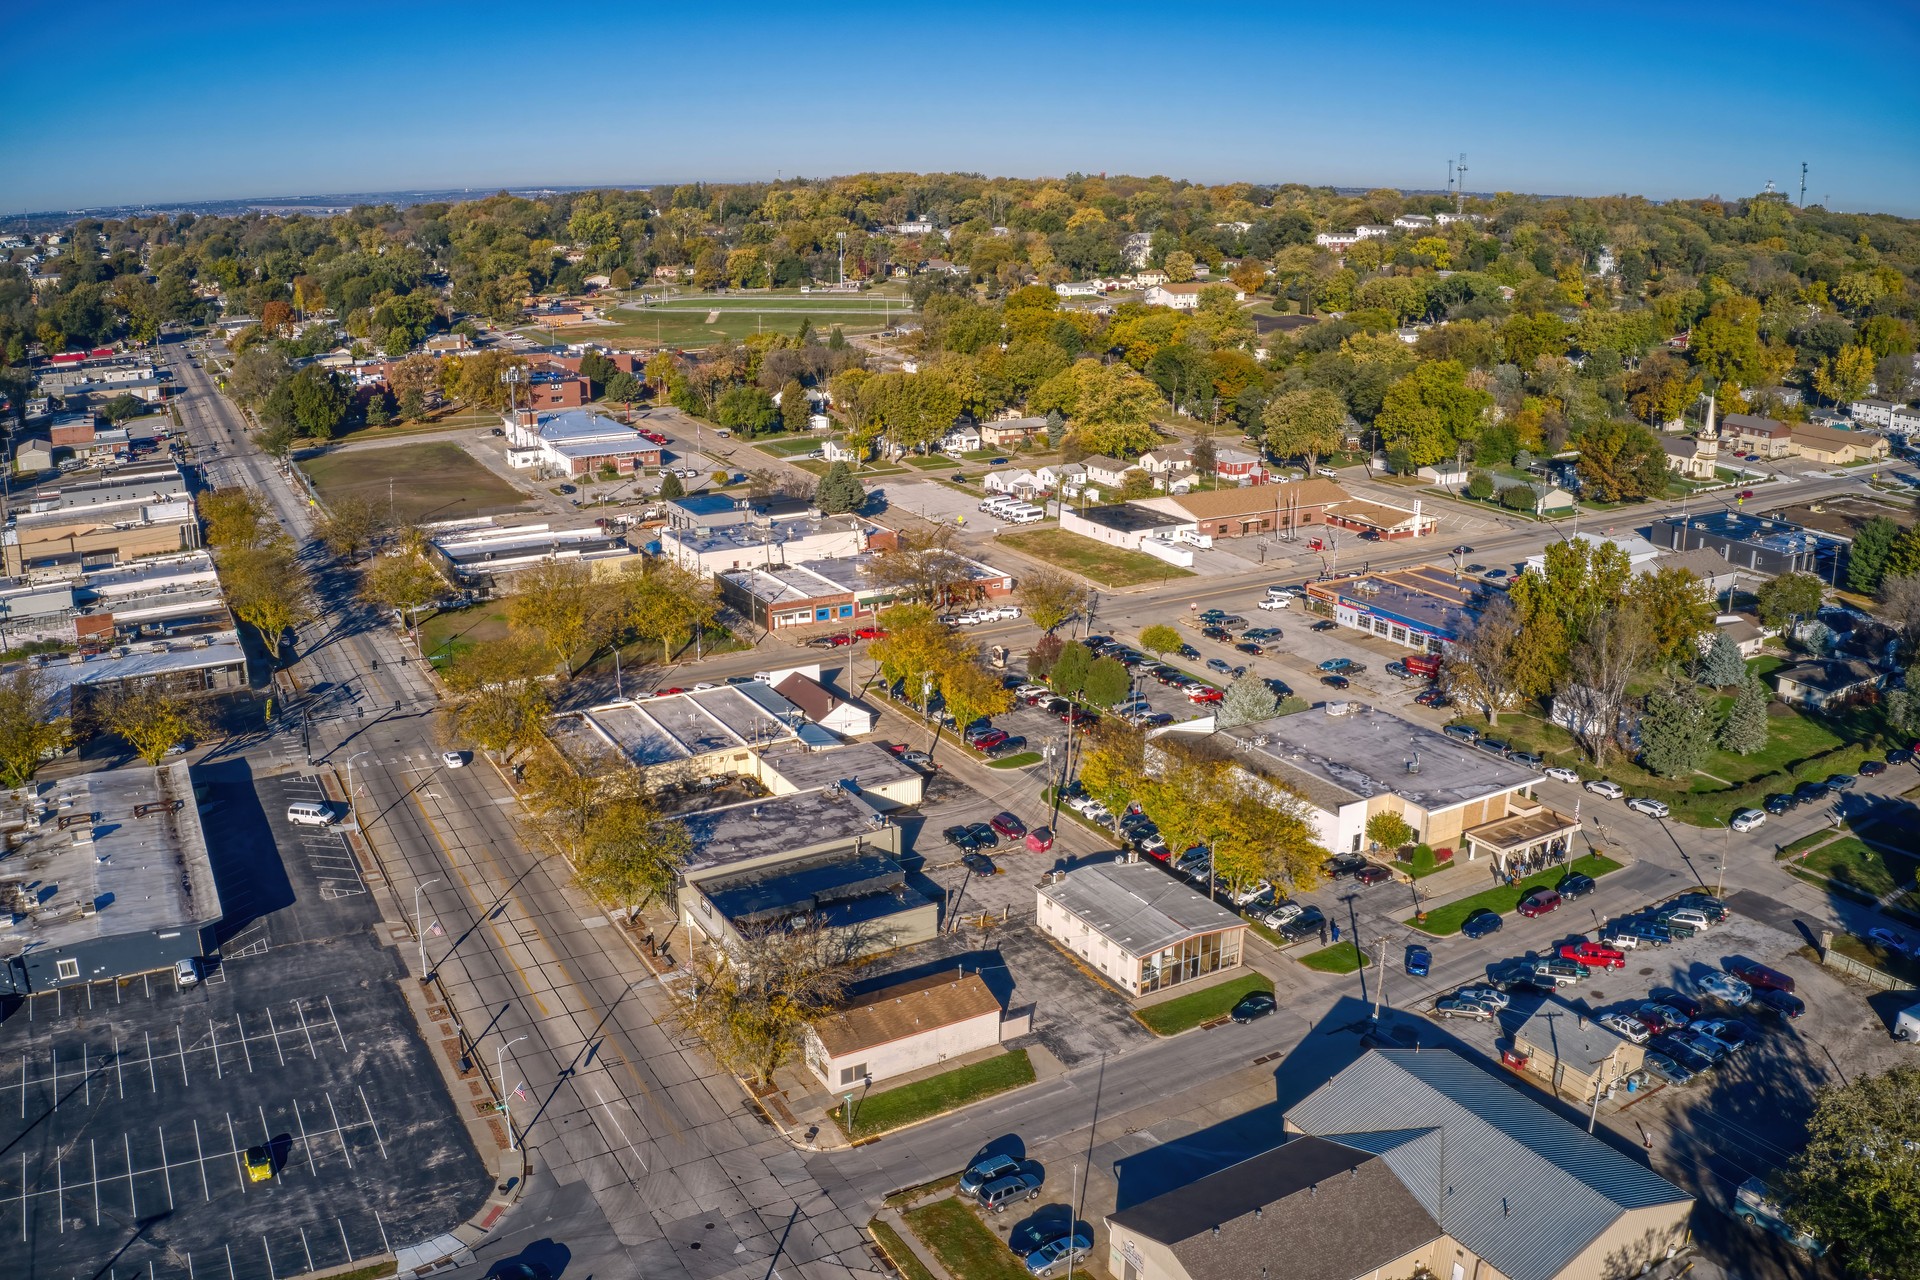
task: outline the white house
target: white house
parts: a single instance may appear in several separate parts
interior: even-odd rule
[[[858,737],[873,732],[877,721],[877,713],[860,703],[844,699],[805,674],[795,671],[775,686],[775,691],[799,708],[810,721],[842,737]]]
[[[1341,249],[1349,248],[1363,238],[1356,232],[1322,232],[1315,235],[1315,242],[1320,248]]]
[[[609,464],[622,474],[631,474],[639,467],[659,466],[662,447],[646,439],[635,429],[579,408],[552,413],[521,410],[505,417],[509,461],[520,467],[541,467],[566,476],[582,476]]]
[[[1143,301],[1150,305],[1166,306],[1172,309],[1194,311],[1199,307],[1203,290],[1216,286],[1231,289],[1235,302],[1245,301],[1245,292],[1236,286],[1222,282],[1196,282],[1158,285],[1146,290]]]
[[[1124,243],[1122,252],[1128,264],[1137,270],[1146,266],[1151,250],[1151,234],[1146,232],[1136,232],[1128,235]],[[1004,234],[1006,229],[996,228],[996,234]]]
[[[961,453],[975,451],[981,449],[981,436],[977,427],[970,424],[963,425],[957,424],[949,430],[940,443],[941,451],[949,453]]]
[[[1167,283],[1168,278],[1163,270],[1156,269],[1144,269],[1134,273],[1132,280],[1132,287],[1144,289]]]
[[[1080,462],[1062,463],[1045,465],[1035,470],[1034,476],[1044,489],[1058,489],[1070,486],[1076,486],[1084,480],[1087,474],[1087,468]]]
[[[1103,292],[1100,283],[1092,281],[1062,282],[1054,285],[1054,290],[1061,298],[1098,296]]]
[[[1398,228],[1409,230],[1420,230],[1434,227],[1434,220],[1431,216],[1422,214],[1405,214],[1394,219],[1393,225]]]
[[[1128,471],[1137,469],[1134,464],[1109,457],[1095,455],[1082,460],[1084,467],[1086,482],[1106,488],[1117,488],[1121,486]]]
[[[1391,235],[1394,228],[1388,225],[1372,224],[1361,224],[1355,228],[1355,235],[1361,239],[1374,238],[1385,238]]]
[[[1886,400],[1874,399],[1861,399],[1853,402],[1850,406],[1850,414],[1856,422],[1882,426],[1891,425],[1893,411],[1903,407]]]
[[[836,439],[825,442],[822,447],[822,457],[828,462],[844,462],[850,464],[856,464],[865,460],[868,449],[846,441]]]
[[[991,493],[1016,496],[1026,496],[1046,487],[1039,483],[1033,471],[1026,469],[993,471],[982,482],[982,488]]]
[[[1150,474],[1159,477],[1180,474],[1194,469],[1192,450],[1183,446],[1169,446],[1153,450],[1141,456],[1138,464]]]
[[[1909,435],[1920,430],[1920,407],[1908,406],[1896,406],[1890,412],[1887,429],[1897,434]]]

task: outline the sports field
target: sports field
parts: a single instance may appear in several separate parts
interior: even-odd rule
[[[333,453],[305,460],[300,464],[327,502],[351,495],[385,501],[391,496],[394,518],[405,524],[431,514],[440,520],[520,510],[528,503],[525,495],[486,469],[456,445],[443,441]]]
[[[672,346],[699,345],[722,338],[741,339],[758,332],[797,334],[803,319],[824,335],[836,326],[852,332],[874,331],[913,314],[911,300],[879,294],[811,294],[783,293],[713,296],[685,294],[648,305],[622,304],[609,311],[610,324],[568,326],[563,335],[569,341],[597,341]],[[544,337],[546,331],[534,324],[523,329],[529,336]]]

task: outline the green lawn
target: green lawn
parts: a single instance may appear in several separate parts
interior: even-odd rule
[[[1001,535],[999,540],[1051,564],[1067,569],[1107,586],[1132,586],[1177,577],[1193,577],[1192,571],[1169,564],[1145,553],[1113,547],[1082,536],[1057,529],[1044,529]]]
[[[1920,984],[1920,961],[1893,951],[1869,940],[1846,934],[1837,934],[1833,940],[1833,950],[1908,982]]]
[[[1044,758],[1038,752],[1026,751],[989,762],[988,767],[995,769],[1004,769],[1023,768],[1039,762]]]
[[[1350,939],[1333,944],[1302,957],[1300,963],[1317,971],[1336,974],[1352,973],[1372,962]]]
[[[329,454],[306,459],[300,464],[324,500],[333,501],[349,496],[366,498],[384,504],[391,498],[394,517],[400,523],[479,516],[523,509],[527,503],[526,495],[488,470],[454,443],[442,441]]]
[[[894,1267],[908,1280],[935,1280],[932,1273],[891,1226],[878,1218],[874,1218],[868,1225],[867,1229]]]
[[[1254,991],[1272,991],[1272,982],[1258,973],[1249,973],[1240,977],[1208,988],[1135,1010],[1135,1016],[1152,1031],[1161,1036],[1171,1036],[1226,1015],[1241,998]]]
[[[1878,849],[1853,836],[1845,836],[1812,850],[1797,864],[1809,871],[1854,888],[1876,899],[1912,882],[1917,863],[1912,855]]]
[[[420,623],[422,651],[437,666],[445,666],[458,660],[459,656],[477,644],[505,638],[508,628],[504,607],[497,605],[477,605],[464,609],[435,613]]]
[[[1021,1049],[891,1089],[868,1094],[864,1099],[855,1099],[851,1137],[859,1138],[887,1132],[1033,1082],[1036,1077],[1026,1050]],[[844,1107],[833,1112],[836,1121],[844,1127]]]
[[[806,437],[775,439],[754,444],[754,448],[778,457],[788,457],[805,454],[822,447],[826,441],[825,433],[819,439]]]
[[[971,1209],[956,1199],[945,1198],[905,1211],[902,1216],[911,1230],[929,1247],[947,1272],[957,1280],[1030,1280],[1023,1264]]]
[[[1590,854],[1573,860],[1565,866],[1548,868],[1510,885],[1500,885],[1470,897],[1429,910],[1425,923],[1410,918],[1406,923],[1432,935],[1445,936],[1456,933],[1467,918],[1484,907],[1504,915],[1515,910],[1521,899],[1534,889],[1553,886],[1568,871],[1578,871],[1596,878],[1620,868],[1620,864],[1603,855]]]
[[[691,295],[646,308],[615,307],[606,313],[609,323],[565,326],[553,331],[571,341],[634,341],[664,345],[703,345],[721,337],[740,339],[756,333],[797,334],[803,318],[824,336],[837,326],[849,331],[875,331],[913,315],[912,302],[861,295],[796,295],[711,297]],[[539,324],[528,324],[521,331],[544,341],[548,330]],[[709,323],[709,314],[720,313]]]

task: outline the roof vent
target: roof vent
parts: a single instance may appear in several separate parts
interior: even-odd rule
[[[1406,762],[1406,771],[1410,774],[1418,774],[1421,770],[1421,763],[1416,751]]]

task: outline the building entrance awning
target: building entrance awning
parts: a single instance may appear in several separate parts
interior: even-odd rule
[[[1470,860],[1484,852],[1495,858],[1502,873],[1514,873],[1521,867],[1531,869],[1567,855],[1582,824],[1577,819],[1516,795],[1512,800],[1510,813],[1502,818],[1464,831]]]

